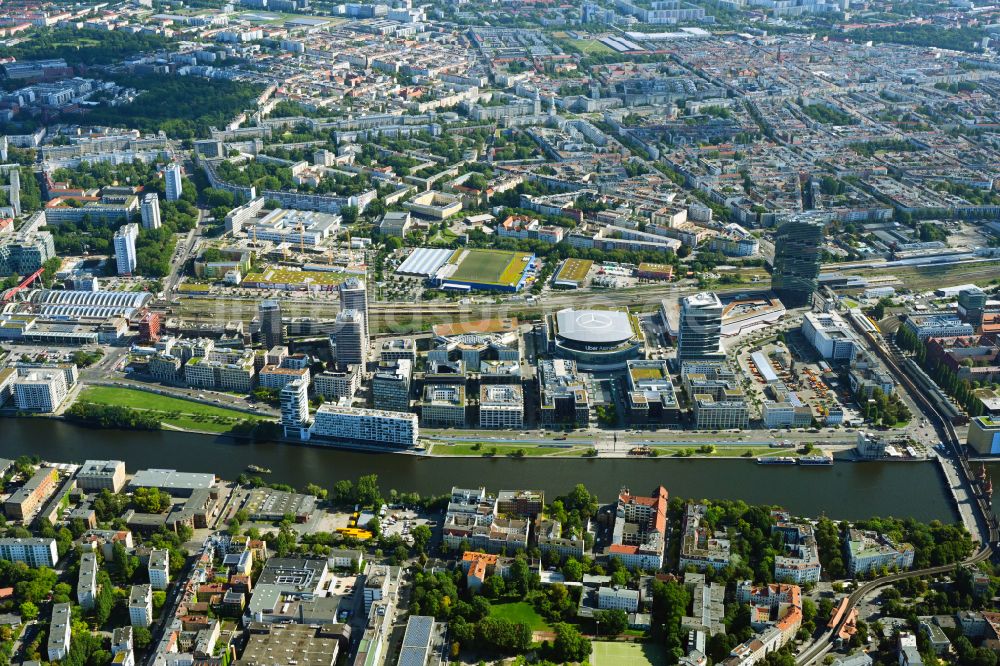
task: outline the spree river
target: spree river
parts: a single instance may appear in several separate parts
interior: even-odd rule
[[[777,504],[802,515],[857,519],[880,515],[952,522],[959,520],[944,485],[942,471],[933,463],[863,463],[839,462],[830,467],[761,466],[749,460],[691,459],[585,459],[433,458],[394,454],[364,453],[331,448],[234,439],[168,431],[140,432],[86,429],[55,419],[0,419],[0,458],[34,454],[47,461],[80,463],[87,459],[123,459],[129,472],[146,468],[169,468],[193,472],[212,472],[225,479],[235,479],[251,462],[274,471],[266,478],[300,488],[311,482],[330,488],[337,481],[375,472],[384,493],[391,489],[429,494],[445,494],[453,486],[485,486],[490,489],[523,488],[542,489],[551,496],[565,492],[577,483],[583,483],[603,501],[610,501],[623,485],[637,492],[648,492],[661,483],[671,495],[689,498],[742,499],[749,503]]]

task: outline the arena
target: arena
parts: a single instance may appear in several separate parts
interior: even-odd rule
[[[576,360],[579,369],[587,371],[611,371],[625,368],[627,360],[641,358],[643,354],[643,339],[640,326],[634,317],[626,310],[578,310],[567,308],[547,317],[546,324],[546,335],[550,352],[556,356]]]

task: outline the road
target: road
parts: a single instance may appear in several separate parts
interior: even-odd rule
[[[990,546],[986,545],[972,556],[958,564],[951,564],[917,570],[906,571],[888,575],[862,585],[848,597],[848,603],[843,615],[845,619],[859,602],[869,594],[881,588],[901,580],[918,577],[926,577],[948,573],[954,571],[957,566],[965,566],[974,565],[989,559],[993,552]],[[844,618],[834,628],[828,629],[804,652],[796,658],[798,666],[805,666],[820,658],[831,649],[833,639],[841,629]]]

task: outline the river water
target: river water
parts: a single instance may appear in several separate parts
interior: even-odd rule
[[[831,467],[760,466],[749,460],[691,459],[593,459],[427,458],[407,455],[364,453],[330,448],[247,441],[168,431],[144,432],[87,429],[52,419],[11,419],[0,419],[0,458],[34,454],[45,460],[78,463],[88,459],[123,459],[129,472],[146,468],[169,468],[194,472],[212,472],[223,478],[234,479],[251,463],[273,470],[268,479],[301,488],[311,482],[330,488],[336,481],[376,472],[384,493],[391,489],[429,494],[447,493],[452,486],[485,486],[492,490],[519,488],[541,489],[551,496],[565,492],[577,483],[583,483],[603,501],[611,501],[622,486],[645,493],[662,484],[671,495],[688,498],[741,499],[749,503],[777,504],[801,515],[856,519],[879,515],[953,522],[959,520],[945,489],[941,470],[933,463],[861,463],[839,462]]]

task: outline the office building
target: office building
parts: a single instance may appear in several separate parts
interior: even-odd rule
[[[373,402],[375,409],[405,412],[409,411],[412,368],[413,362],[402,358],[389,365],[382,364],[373,377],[372,384]]]
[[[161,321],[160,313],[151,311],[143,314],[137,326],[140,342],[147,343],[155,343],[160,339]]]
[[[682,298],[678,334],[678,346],[677,357],[682,363],[686,360],[718,358],[721,354],[720,349],[723,305],[717,295],[712,292],[703,292]]]
[[[954,315],[946,314],[939,314],[917,315],[911,314],[906,317],[903,325],[912,331],[920,341],[924,341],[931,337],[938,338],[963,337],[974,335],[974,328],[972,324],[963,321]]]
[[[524,399],[521,385],[484,385],[480,386],[480,405],[479,428],[484,429],[522,429],[524,421]]]
[[[48,661],[53,662],[64,659],[69,652],[71,640],[71,603],[57,603],[53,604],[47,644],[47,651]]]
[[[284,326],[282,320],[282,312],[280,303],[275,300],[263,300],[259,307],[260,333],[260,342],[265,349],[270,349],[276,346],[284,344],[285,336]]]
[[[340,284],[339,289],[340,304],[341,310],[354,310],[362,314],[364,326],[363,335],[366,341],[369,337],[370,327],[366,286],[364,279],[356,277],[351,277]]]
[[[96,552],[83,552],[80,557],[78,580],[76,592],[79,605],[85,610],[89,610],[93,608],[96,602],[97,586],[97,572],[98,568]]]
[[[540,422],[546,426],[563,423],[585,425],[589,422],[590,410],[590,399],[586,379],[577,372],[576,361],[562,359],[544,359],[539,362],[538,367],[540,398]]]
[[[181,166],[177,164],[173,164],[165,169],[165,181],[166,197],[167,201],[176,201],[180,199],[183,192],[183,176]]]
[[[160,228],[161,224],[161,215],[160,211],[159,198],[157,193],[150,193],[143,196],[140,206],[142,225],[144,229],[153,230]]]
[[[335,402],[343,398],[352,399],[360,387],[361,381],[361,371],[359,365],[349,365],[345,371],[326,371],[316,374],[312,379],[312,384],[315,395],[320,396],[326,401]]]
[[[816,289],[820,268],[823,227],[819,222],[803,219],[792,219],[779,226],[774,235],[774,257],[772,277],[772,289],[787,308],[808,306]]]
[[[0,241],[0,276],[7,276],[11,275],[28,276],[43,267],[46,261],[56,256],[53,235],[48,231],[38,231],[27,233],[20,233]]]
[[[967,438],[967,446],[980,455],[1000,455],[1000,420],[990,416],[977,416],[970,421]]]
[[[429,384],[425,386],[420,404],[421,416],[421,423],[426,426],[451,428],[458,427],[464,427],[466,418],[466,397],[465,386],[459,385]]]
[[[872,531],[864,531],[856,529],[850,529],[846,547],[848,558],[848,571],[853,578],[875,572],[909,569],[913,566],[914,550],[912,545],[905,543],[897,545],[886,536]]]
[[[86,491],[99,491],[103,489],[107,489],[114,493],[119,492],[126,482],[126,473],[124,461],[100,460],[88,460],[77,470],[76,479],[77,487]]]
[[[309,418],[308,382],[302,379],[297,379],[283,387],[280,393],[281,421],[286,437],[297,437],[303,439],[309,438],[307,433]]]
[[[860,342],[844,319],[836,312],[819,313],[815,312],[807,312],[804,317],[801,327],[801,332],[806,339],[824,359],[835,361],[852,361],[862,348]]]
[[[417,446],[419,434],[417,418],[415,414],[356,408],[326,403],[317,408],[310,432],[311,437],[348,440],[355,442],[365,442],[397,448],[408,448]]]
[[[973,328],[978,330],[982,325],[987,301],[987,294],[977,287],[964,289],[959,292],[957,306],[958,314],[961,320],[973,326]]]
[[[55,538],[0,538],[0,559],[16,562],[22,562],[31,567],[53,567],[58,563],[59,559]]]
[[[131,586],[128,604],[130,623],[132,627],[149,627],[152,622],[152,587],[147,584],[141,584]]]
[[[627,364],[627,372],[628,386],[627,401],[629,417],[633,423],[652,423],[675,424],[679,422],[680,412],[677,394],[670,378],[666,360],[629,360]]]
[[[303,381],[308,385],[310,382],[310,371],[308,367],[296,368],[268,364],[261,368],[258,377],[258,383],[260,387],[279,391],[292,381],[299,380]]]
[[[134,273],[137,265],[137,256],[135,244],[139,233],[139,227],[134,223],[128,223],[117,230],[114,235],[113,240],[118,275],[130,275]]]
[[[33,369],[25,371],[14,383],[15,406],[21,411],[52,412],[57,410],[66,397],[70,388],[67,384],[65,374],[59,370],[40,370]]]
[[[169,551],[165,549],[152,549],[149,555],[148,568],[148,575],[151,587],[155,590],[167,590],[170,581],[169,560]]]
[[[413,339],[393,339],[383,341],[380,348],[379,357],[380,361],[386,363],[392,362],[401,359],[405,359],[415,363],[416,359],[416,349]]]
[[[365,315],[361,310],[348,309],[339,311],[335,320],[334,331],[331,335],[331,344],[335,346],[335,357],[338,363],[345,364],[365,364],[367,360],[367,354],[368,340],[365,323]]]
[[[746,400],[745,395],[741,389],[724,389],[721,396],[717,398],[708,394],[695,394],[692,399],[694,407],[695,428],[705,430],[734,429],[743,429],[748,427],[749,417],[749,407]]]

